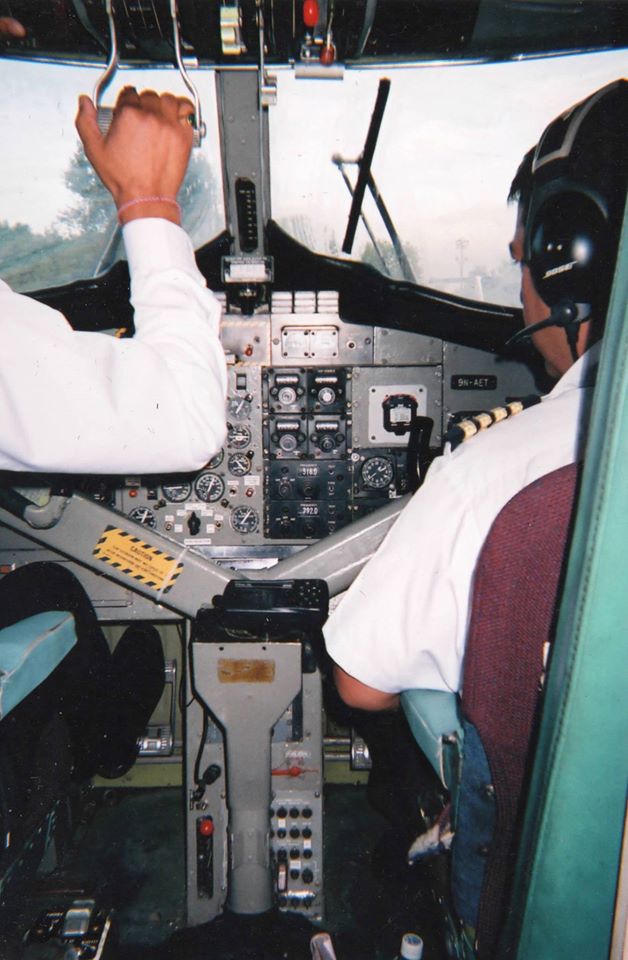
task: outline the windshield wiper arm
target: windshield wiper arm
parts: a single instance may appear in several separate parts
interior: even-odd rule
[[[359,215],[370,239],[373,249],[382,269],[386,271],[386,262],[384,256],[381,251],[375,234],[369,223],[367,218],[363,211],[360,211]],[[336,154],[332,156],[332,161],[338,168],[350,194],[353,198],[354,190],[345,168],[348,164],[358,164],[360,161],[350,161],[343,159],[340,155]]]
[[[363,152],[359,164],[359,170],[348,219],[346,232],[342,247],[342,251],[347,254],[351,253],[366,189],[369,179],[372,162],[386,105],[391,83],[389,79],[385,78],[380,80],[376,101],[368,131]]]

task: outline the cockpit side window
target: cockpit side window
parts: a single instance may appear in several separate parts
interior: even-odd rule
[[[113,202],[87,162],[74,128],[74,117],[79,93],[91,94],[100,69],[63,64],[33,63],[2,59],[0,63],[0,120],[3,136],[0,166],[0,275],[14,290],[25,291],[54,286],[98,275],[125,256]],[[204,105],[208,133],[200,150],[194,150],[180,196],[185,227],[197,249],[225,228],[214,78],[213,71],[200,71],[194,76]],[[127,84],[183,94],[179,77],[172,70],[122,70],[106,96],[106,103],[114,103],[119,87]]]
[[[570,104],[625,72],[625,52],[607,52],[517,62],[418,66],[377,69],[346,68],[343,81],[297,78],[288,70],[279,73],[278,102],[270,114],[273,218],[299,241],[322,253],[340,256],[352,199],[347,184],[356,185],[357,160],[362,154],[381,78],[389,78],[391,86],[371,167],[373,178],[398,234],[416,282],[463,297],[519,306],[520,277],[508,253],[508,242],[513,234],[516,212],[506,204],[510,183],[521,159],[546,124]],[[368,262],[391,277],[404,278],[404,271],[368,189],[350,257]]]

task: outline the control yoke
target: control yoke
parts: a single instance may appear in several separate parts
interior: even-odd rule
[[[95,84],[93,98],[97,111],[98,126],[103,134],[107,133],[111,124],[113,115],[113,107],[100,105],[102,96],[119,67],[119,51],[116,27],[113,11],[113,0],[106,0],[105,6],[109,24],[110,40],[109,58],[105,69]],[[202,119],[200,98],[196,86],[192,81],[184,65],[181,50],[181,42],[178,17],[177,0],[170,0],[169,4],[172,23],[172,35],[176,64],[182,79],[189,92],[194,104],[194,126],[193,147],[200,147],[202,139],[206,136],[206,126]]]

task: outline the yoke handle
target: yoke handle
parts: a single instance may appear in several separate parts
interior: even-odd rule
[[[103,72],[98,79],[94,87],[93,100],[97,110],[97,123],[102,134],[106,135],[111,125],[113,114],[113,107],[101,105],[101,99],[104,92],[119,67],[119,51],[115,21],[113,10],[113,0],[105,0],[105,6],[109,24],[110,42],[109,59]],[[199,148],[202,140],[206,135],[206,126],[202,118],[200,98],[196,87],[186,69],[182,58],[178,15],[177,0],[170,0],[170,8],[176,64],[182,79],[194,102],[193,139],[193,148]]]

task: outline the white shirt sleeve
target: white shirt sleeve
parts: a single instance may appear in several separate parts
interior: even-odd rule
[[[15,294],[0,280],[0,470],[109,473],[189,471],[201,467],[221,446],[225,433],[226,365],[219,337],[220,306],[197,269],[191,242],[182,229],[164,219],[134,219],[123,228],[131,278],[131,295],[136,333],[132,339],[118,339],[102,333],[75,332],[60,313],[26,296]]]
[[[423,486],[407,505],[374,556],[361,572],[324,627],[325,642],[330,655],[347,673],[371,687],[389,693],[398,693],[413,686],[452,691],[458,688],[466,627],[469,583],[481,541],[481,535],[465,492],[446,468],[448,457],[434,462]]]

